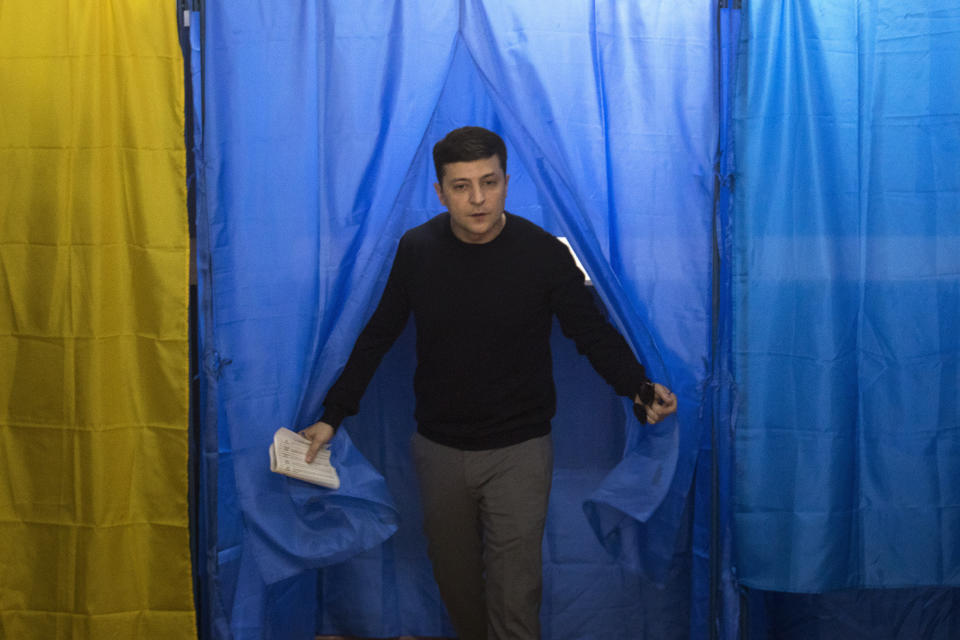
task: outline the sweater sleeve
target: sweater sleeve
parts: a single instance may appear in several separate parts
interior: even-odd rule
[[[598,307],[593,294],[586,285],[583,276],[566,247],[558,242],[552,255],[555,266],[550,296],[551,309],[557,317],[564,335],[573,340],[579,353],[585,355],[593,367],[615,391],[618,395],[632,398],[637,394],[643,393],[649,382],[644,369],[621,334],[608,320]]]
[[[407,260],[404,240],[401,239],[384,291],[374,312],[357,339],[344,369],[329,390],[323,403],[324,411],[321,420],[337,429],[343,419],[358,412],[360,400],[382,359],[406,326],[410,311],[410,305],[406,283],[406,265]]]

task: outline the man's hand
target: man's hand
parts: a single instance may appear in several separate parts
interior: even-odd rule
[[[668,388],[658,383],[654,383],[654,400],[652,404],[648,406],[641,403],[639,394],[635,396],[634,403],[640,405],[646,414],[647,423],[654,424],[676,412],[677,406],[677,398]]]
[[[311,463],[315,457],[320,448],[328,442],[334,436],[334,428],[325,422],[319,421],[300,431],[299,434],[312,441],[305,459],[307,463]]]

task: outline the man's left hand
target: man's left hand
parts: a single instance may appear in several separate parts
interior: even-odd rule
[[[668,388],[658,383],[654,383],[654,400],[652,404],[648,406],[641,403],[639,394],[634,397],[634,403],[640,405],[646,413],[646,420],[648,424],[654,424],[659,422],[668,416],[676,412],[677,408],[677,398]]]

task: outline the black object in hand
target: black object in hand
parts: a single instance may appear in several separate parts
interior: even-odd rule
[[[637,419],[642,423],[647,423],[646,407],[652,406],[655,401],[655,389],[654,384],[648,381],[643,386],[637,394],[641,403],[633,402],[633,411]]]
[[[633,411],[635,415],[639,422],[643,423],[647,423],[646,410],[645,405],[639,403],[633,402]]]

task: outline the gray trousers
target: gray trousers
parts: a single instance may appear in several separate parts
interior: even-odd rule
[[[413,439],[413,456],[420,484],[429,554],[435,578],[452,622],[462,640],[538,640],[540,636],[539,612],[542,590],[541,547],[552,477],[552,444],[549,435],[499,449],[479,451],[464,451],[437,444],[416,433]]]

